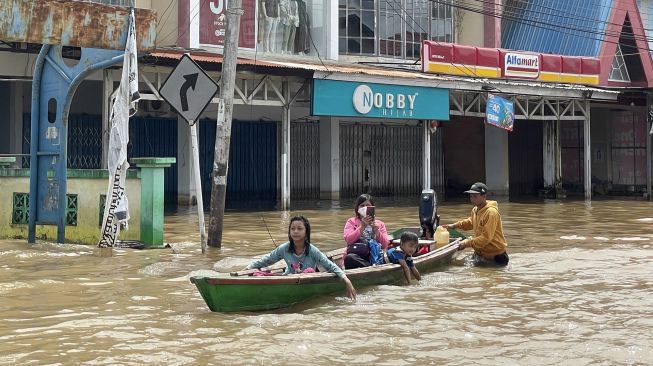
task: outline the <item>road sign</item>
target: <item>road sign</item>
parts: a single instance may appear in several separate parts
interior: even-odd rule
[[[159,90],[160,95],[183,117],[190,123],[195,122],[209,103],[217,91],[218,87],[211,77],[207,75],[205,71],[186,54],[184,54],[175,68]]]

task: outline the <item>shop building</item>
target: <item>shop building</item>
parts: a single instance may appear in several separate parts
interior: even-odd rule
[[[264,2],[245,0],[241,31],[227,199],[231,207],[288,207],[291,199],[348,198],[365,191],[380,196],[415,196],[422,188],[435,188],[440,195],[455,194],[475,180],[485,181],[494,195],[529,197],[555,192],[621,194],[650,189],[650,138],[640,132],[648,130],[646,93],[651,67],[650,52],[624,52],[624,48],[646,50],[642,18],[634,1],[620,1],[591,8],[600,26],[573,23],[579,16],[561,17],[574,25],[562,25],[564,38],[516,20],[543,16],[540,1],[485,1],[478,9],[447,1],[294,1]],[[175,156],[178,163],[166,171],[167,202],[194,202],[188,126],[158,95],[158,90],[185,51],[217,81],[220,75],[225,24],[224,1],[179,0],[167,8],[156,2],[137,2],[137,6],[156,6],[161,16],[157,51],[141,58],[141,111],[132,121],[131,156]],[[119,70],[104,70],[82,84],[73,102],[69,124],[69,166],[100,170],[106,163],[108,100],[117,83]],[[28,152],[29,103],[32,54],[24,45],[24,52],[1,52],[0,59],[11,81],[2,82],[8,124],[1,135],[5,154]],[[512,133],[484,124],[487,93],[501,94],[514,100],[516,120]],[[199,121],[203,189],[207,198],[213,156],[216,98]],[[447,92],[448,108],[439,103],[427,106],[433,114],[411,115],[405,108],[421,89]],[[438,68],[423,70],[426,53],[421,51],[424,40],[453,51]],[[342,101],[330,103],[314,83],[335,82]],[[372,91],[367,91],[368,114],[356,109],[355,90],[366,86]],[[562,21],[556,16],[581,1],[558,1],[547,22]],[[566,28],[591,29],[606,35],[596,42]],[[512,12],[511,18],[491,16],[498,11]],[[386,88],[377,104],[375,87]],[[404,95],[404,109],[396,107],[399,95]],[[393,108],[387,108],[388,94],[393,95]],[[506,60],[515,61],[515,68],[506,67]],[[506,58],[505,49],[512,49],[512,58]]]
[[[504,20],[502,38],[504,47],[539,52],[557,53],[569,56],[598,58],[600,62],[599,87],[620,91],[619,99],[610,103],[591,101],[589,108],[591,118],[589,123],[561,120],[556,122],[559,133],[561,173],[554,181],[569,192],[602,195],[626,195],[651,197],[651,127],[649,111],[651,107],[648,90],[653,84],[653,66],[648,38],[650,30],[646,27],[644,21],[649,21],[650,15],[643,9],[650,8],[650,1],[617,0],[613,1],[595,1],[584,4],[584,18],[573,16],[555,17],[570,8],[570,1],[550,1],[548,13],[542,13],[540,1],[529,1],[519,17],[524,21]],[[539,27],[530,22],[534,19],[556,27]],[[583,32],[591,19],[594,33]],[[507,1],[505,7],[516,6],[514,2]]]

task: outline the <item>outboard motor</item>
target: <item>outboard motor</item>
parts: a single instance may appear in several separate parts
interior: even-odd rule
[[[421,232],[421,237],[431,239],[434,237],[435,227],[439,226],[440,217],[437,213],[437,195],[433,189],[424,189],[420,195],[419,212],[419,216]]]

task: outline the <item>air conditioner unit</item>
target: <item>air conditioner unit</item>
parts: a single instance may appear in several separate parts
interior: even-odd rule
[[[168,103],[162,100],[144,100],[142,104],[142,107],[144,112],[155,113],[166,113],[170,112],[170,107]]]

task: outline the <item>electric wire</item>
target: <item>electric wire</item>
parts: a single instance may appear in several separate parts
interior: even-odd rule
[[[563,13],[558,9],[534,2],[531,3],[526,0],[511,0],[515,2],[515,5],[509,5],[512,4],[508,2],[501,6],[502,9],[509,8],[514,9],[510,12],[517,14],[521,10],[531,13],[539,14],[549,16],[553,16],[557,18],[577,20],[587,23],[593,24],[594,23],[601,23],[611,25],[622,26],[622,24],[611,22],[607,20],[598,19],[569,13]],[[619,10],[625,12],[628,10],[616,7],[608,7],[601,5],[596,5],[597,7],[607,9],[605,12],[610,13],[614,10]],[[473,1],[482,3],[486,5],[492,5],[492,2],[485,0],[471,0]],[[530,6],[545,10],[536,10],[528,9],[528,6]],[[649,31],[653,31],[651,28],[642,27],[642,29]],[[518,6],[517,4],[525,4],[524,8]],[[550,10],[552,12],[547,12],[546,10]],[[638,11],[642,14],[641,10]],[[609,19],[609,14],[608,15],[607,19]]]
[[[618,37],[622,36],[627,39],[644,40],[648,43],[652,40],[646,36],[646,31],[650,31],[652,30],[644,27],[638,28],[644,30],[644,36],[640,36],[632,33],[615,32],[607,30],[607,25],[615,25],[619,27],[623,27],[623,24],[616,23],[594,18],[582,17],[565,15],[558,9],[550,8],[549,6],[548,10],[556,11],[559,13],[546,12],[530,9],[520,9],[532,16],[532,13],[541,15],[546,18],[559,19],[561,18],[575,20],[579,20],[590,26],[586,28],[581,28],[581,32],[590,32],[595,34]],[[600,23],[606,24],[606,28],[602,31],[597,31],[596,27],[591,27],[597,23],[602,24]],[[517,10],[507,11],[507,12],[523,20],[523,16]],[[488,0],[474,0],[474,1],[488,4]],[[615,8],[615,12],[617,9],[626,13],[625,9]],[[513,0],[513,1],[523,3],[525,0]],[[505,6],[515,10],[516,6]],[[541,7],[540,5],[533,3],[532,6]],[[546,23],[549,24],[558,25],[555,23]],[[528,7],[531,3],[526,3]],[[608,14],[609,19],[610,14]]]
[[[181,32],[176,38],[177,42],[175,43],[179,43],[179,40],[186,35],[190,31],[191,25],[195,19],[195,18],[199,16],[201,10],[208,0],[199,0],[195,6],[191,9],[189,9],[189,15],[195,13],[188,23],[188,27]],[[177,27],[163,37],[163,39],[166,39],[174,33],[179,31]]]
[[[601,36],[603,35],[615,37],[622,37],[629,39],[646,41],[647,43],[653,40],[643,37],[635,37],[626,33],[600,32],[586,28],[577,28],[535,20],[529,20],[522,17],[516,16],[510,12],[503,12],[509,14],[508,16],[495,12],[486,11],[476,7],[451,4],[451,6],[464,10],[493,17],[531,26],[535,28],[554,31],[564,35],[570,35],[575,37],[597,41],[614,44],[623,44],[623,43],[609,40],[609,39],[593,37],[586,35],[588,33]],[[445,4],[443,0],[428,0],[436,3]],[[651,52],[648,44],[641,50]],[[562,29],[576,31],[579,33],[571,33]],[[632,55],[643,53],[642,51],[632,53]],[[634,48],[630,45],[623,45],[630,48]]]
[[[551,23],[541,20],[527,18],[515,12],[507,11],[497,12],[485,10],[481,7],[469,5],[452,5],[451,6],[464,10],[501,19],[505,19],[519,23],[530,25],[536,28],[551,30],[554,30],[560,33],[589,39],[602,41],[602,38],[593,38],[581,35],[584,33],[589,33],[599,35],[607,35],[618,36],[622,33],[610,32],[606,31],[602,32],[591,28],[580,28],[568,25]],[[635,37],[634,35],[624,34],[626,37],[634,39],[648,39],[645,37]],[[578,34],[563,31],[559,29],[564,29],[578,32]],[[431,1],[442,4],[443,0],[429,0]],[[487,0],[482,0],[483,3],[487,3]]]
[[[166,28],[165,27],[170,17],[173,13],[172,10],[169,14],[168,12],[175,0],[170,0],[169,4],[161,15],[158,21],[160,23],[157,27],[157,32],[162,31]],[[165,17],[167,12],[168,13],[166,18],[164,19],[163,20],[164,15]],[[166,38],[161,39],[165,41]]]
[[[594,3],[587,4],[587,2],[577,2],[575,3],[580,9],[584,9],[588,6],[604,9],[609,13],[615,10],[625,12],[632,10],[627,8],[622,8],[615,5],[610,5],[592,4]],[[515,2],[538,7],[538,8],[556,11],[560,11],[561,10],[550,6],[545,5],[541,3],[532,3],[527,0],[508,0]],[[640,15],[646,15],[647,18],[653,14],[653,12],[647,12],[642,10],[640,6],[637,6],[637,10]],[[471,0],[478,2],[489,2],[490,4],[494,4],[490,1],[484,0]],[[617,23],[614,23],[606,21],[602,21],[610,24],[621,25]],[[647,8],[653,10],[653,6],[650,6]],[[579,19],[583,20],[584,18],[579,15]],[[560,13],[563,15],[565,13]]]
[[[554,31],[566,35],[593,40],[601,42],[619,45],[632,49],[638,48],[638,52],[623,52],[622,55],[627,56],[641,55],[645,53],[651,52],[651,51],[647,43],[646,47],[638,47],[632,45],[624,44],[618,41],[612,41],[608,39],[584,36],[582,33],[586,33],[589,31],[584,29],[581,34],[562,31],[558,29],[558,25],[550,24],[549,22],[550,27],[547,27],[539,25],[534,25],[520,18],[508,17],[494,13],[486,12],[473,9],[466,9],[465,10],[502,19],[507,19],[519,23],[528,25],[536,28]],[[612,56],[599,56],[591,55],[591,57],[600,58],[612,58]],[[624,36],[628,33],[621,33],[620,36]],[[617,37],[615,33],[612,33],[613,37]],[[429,0],[436,2],[441,3],[437,0]],[[640,40],[647,41],[648,43],[648,39],[644,40],[640,38]],[[623,37],[627,39],[632,37]],[[604,34],[603,32],[598,34]]]
[[[406,14],[406,16],[410,17],[413,23],[418,25],[422,32],[428,36],[431,34],[427,31],[411,16],[405,10],[397,0],[393,0],[389,0],[388,3],[396,13],[406,24],[408,27],[408,23],[405,18],[400,15],[402,12]],[[476,71],[471,69],[467,65],[463,64],[456,64],[452,62],[448,62],[457,69],[464,74],[468,74],[472,75],[477,76]],[[396,12],[397,8],[394,7],[394,5],[397,5],[401,11],[401,12]],[[430,41],[440,45],[443,43],[435,41]],[[411,30],[415,31],[417,30],[411,26]],[[392,1],[393,5],[390,4],[390,1]],[[463,66],[464,70],[460,67]]]

